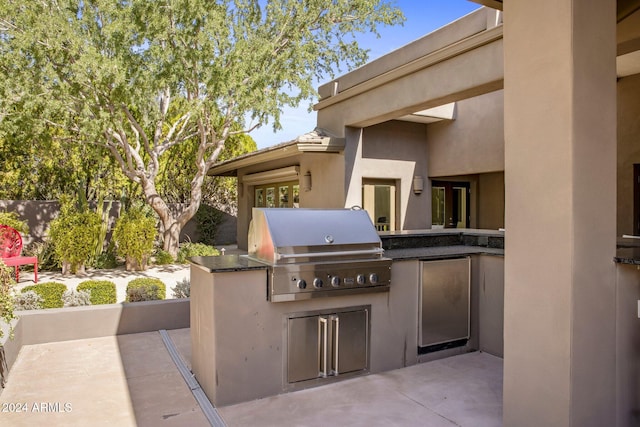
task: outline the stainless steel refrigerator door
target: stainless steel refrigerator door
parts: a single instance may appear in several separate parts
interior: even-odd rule
[[[423,347],[463,339],[468,339],[470,335],[470,258],[461,258],[448,260],[428,261],[422,262],[420,318],[419,329],[419,346]]]

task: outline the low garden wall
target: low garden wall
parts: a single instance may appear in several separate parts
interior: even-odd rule
[[[190,298],[175,299],[77,307],[22,311],[15,312],[20,319],[14,322],[14,339],[9,339],[7,330],[0,342],[4,349],[7,366],[10,371],[22,346],[54,342],[109,336],[175,329],[188,328],[190,324]]]

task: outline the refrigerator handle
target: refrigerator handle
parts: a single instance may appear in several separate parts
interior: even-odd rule
[[[339,316],[332,316],[331,320],[334,322],[333,335],[333,358],[334,358],[333,362],[334,374],[337,375],[339,374]]]
[[[318,330],[318,346],[319,372],[322,377],[328,377],[328,371],[327,362],[328,350],[327,346],[328,342],[328,327],[327,318],[319,317]]]

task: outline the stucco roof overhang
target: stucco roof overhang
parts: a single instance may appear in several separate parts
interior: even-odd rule
[[[338,153],[344,150],[345,144],[345,139],[335,136],[320,128],[317,128],[312,131],[302,135],[291,141],[285,142],[253,152],[242,155],[215,165],[206,173],[211,176],[237,176],[237,170],[241,168],[263,163],[296,155],[307,152],[324,153]]]
[[[617,0],[617,21],[619,22],[623,20],[640,9],[640,0]],[[471,1],[489,7],[500,10],[503,10],[503,0],[469,0]]]

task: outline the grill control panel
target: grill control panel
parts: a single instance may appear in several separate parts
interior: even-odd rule
[[[307,263],[272,266],[269,280],[269,299],[273,302],[278,302],[361,293],[388,291],[391,280],[391,259],[382,258],[376,260],[335,262],[331,263]]]

